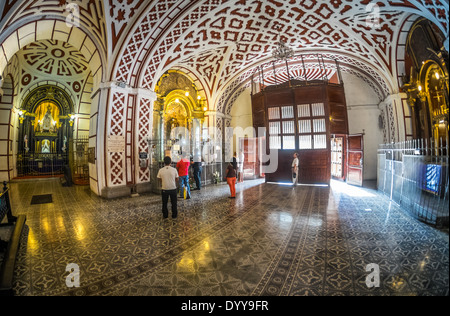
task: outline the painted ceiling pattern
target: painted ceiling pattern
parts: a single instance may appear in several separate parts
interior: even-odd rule
[[[196,5],[177,4],[177,9],[182,12],[166,23],[164,33],[160,28],[159,19],[167,13],[167,9],[175,5],[172,1],[154,1],[149,13],[140,21],[139,25],[126,43],[124,52],[114,76],[119,80],[152,89],[158,79],[167,69],[174,68],[185,69],[200,79],[212,98],[217,97],[232,80],[248,69],[270,59],[272,50],[280,35],[283,40],[298,53],[304,51],[322,51],[350,57],[368,64],[386,78],[392,78],[396,37],[405,19],[412,14],[427,15],[443,28],[447,28],[448,7],[441,1],[378,1],[379,24],[376,28],[366,23],[373,12],[367,10],[371,1],[345,1],[339,0],[327,1],[307,0],[297,1],[289,0],[281,1],[209,0],[207,1],[195,1]],[[145,59],[141,54],[145,50]]]
[[[119,39],[124,32],[126,28],[129,21],[140,14],[139,10],[142,5],[145,1],[143,0],[108,0],[109,8],[109,19],[111,23],[111,34],[113,47],[115,47]]]
[[[34,89],[39,82],[48,81],[52,81],[57,78],[59,85],[63,85],[69,91],[75,102],[79,102],[86,85],[92,81],[92,74],[88,63],[83,56],[78,50],[68,43],[54,40],[45,40],[31,43],[18,52],[16,56],[21,61],[18,67],[20,84],[18,91],[19,95],[25,96],[30,89]]]
[[[84,76],[89,69],[89,65],[80,52],[68,43],[56,41],[45,40],[32,43],[23,48],[20,53],[28,66],[37,72],[47,75],[62,77],[72,77]]]
[[[275,74],[280,77],[287,78],[287,73],[284,62],[277,62],[274,71],[271,63],[266,63],[256,68],[250,68],[243,72],[230,83],[223,92],[217,102],[217,108],[219,112],[230,114],[231,108],[237,98],[245,89],[250,88],[251,80],[257,83],[263,81],[267,84],[272,84],[275,80]],[[327,53],[320,54],[324,58],[329,80],[336,69],[335,61],[339,63],[339,67],[342,72],[346,72],[357,77],[366,83],[378,96],[380,101],[384,100],[389,94],[392,88],[387,83],[385,79],[372,67],[363,61],[347,56],[341,54]],[[310,62],[303,65],[302,58],[303,54],[299,56],[294,56],[290,61],[290,69],[294,72],[289,74],[291,78],[300,80],[304,79],[304,74],[298,70],[302,68],[310,69],[313,68],[320,68],[317,63]],[[315,71],[315,76],[310,76],[309,80],[317,79],[323,73]],[[261,72],[264,79],[260,79],[259,70]]]
[[[107,57],[110,76],[107,80],[126,82],[129,86],[153,89],[161,76],[169,69],[181,69],[202,84],[201,88],[212,102],[217,103],[225,91],[230,91],[229,86],[233,86],[238,78],[243,82],[248,78],[255,67],[270,60],[275,43],[281,38],[298,54],[312,52],[325,53],[354,63],[347,65],[354,71],[361,64],[366,66],[364,71],[374,78],[378,91],[392,90],[392,78],[396,76],[396,45],[399,33],[405,20],[412,15],[425,17],[434,23],[448,36],[448,0],[332,0],[328,1],[314,0],[163,0],[146,1],[142,0],[4,0],[0,8],[0,31],[13,27],[20,21],[47,16],[58,16],[62,20],[68,16],[67,6],[72,3],[78,5],[81,25],[94,38]],[[379,25],[372,25],[374,14],[379,16]]]
[[[59,19],[65,21],[71,13],[69,5],[76,5],[76,14],[79,18],[80,26],[89,29],[93,36],[105,52],[107,51],[108,39],[108,34],[105,16],[104,12],[103,1],[91,0],[5,0],[3,12],[0,12],[1,21],[0,26],[0,31],[12,26],[16,23],[29,19],[38,18],[42,18],[42,15],[59,17]]]

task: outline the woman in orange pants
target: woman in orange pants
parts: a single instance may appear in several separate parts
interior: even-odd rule
[[[229,163],[226,172],[226,176],[227,182],[230,188],[230,190],[231,196],[228,198],[235,198],[236,194],[236,187],[235,189],[236,181],[236,171],[231,163]]]

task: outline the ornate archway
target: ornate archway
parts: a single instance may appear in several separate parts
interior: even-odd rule
[[[159,158],[161,159],[166,155],[171,156],[173,160],[177,161],[181,155],[192,155],[196,149],[201,148],[202,132],[206,109],[204,102],[195,85],[185,74],[178,71],[171,70],[160,78],[156,91],[159,97],[154,109],[160,113],[159,124],[154,125],[155,129],[154,134],[159,135],[158,140],[160,153]]]
[[[73,113],[73,103],[71,97],[63,90],[57,86],[49,85],[45,85],[37,88],[30,92],[24,100],[19,111],[19,128],[17,166],[17,173],[19,177],[56,175],[64,173],[64,168],[69,162],[69,145],[73,135],[72,127],[75,116]]]
[[[449,104],[448,95],[449,91],[448,80],[449,77],[447,59],[448,61],[448,52],[442,49],[443,45],[443,36],[436,27],[429,21],[425,19],[419,19],[412,27],[407,39],[406,48],[406,60],[409,67],[408,72],[404,78],[405,83],[403,88],[407,94],[409,106],[411,107],[413,126],[412,126],[414,138],[432,141],[438,146],[441,142],[444,147],[448,140],[448,126]]]

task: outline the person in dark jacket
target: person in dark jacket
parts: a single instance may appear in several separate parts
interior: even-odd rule
[[[233,167],[233,168],[237,174],[238,167],[237,158],[236,156],[237,156],[236,152],[235,151],[231,162],[231,163]]]
[[[194,179],[196,184],[196,188],[193,190],[200,190],[201,188],[201,181],[202,165],[201,158],[197,156],[191,161],[192,168],[193,166],[193,171]]]

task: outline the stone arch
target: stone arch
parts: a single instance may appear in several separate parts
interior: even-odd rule
[[[9,181],[14,175],[14,158],[15,154],[12,145],[14,137],[13,135],[15,131],[13,127],[15,118],[14,99],[15,95],[14,90],[14,80],[11,74],[7,74],[1,81],[3,82],[0,92],[0,167],[0,181]]]
[[[357,58],[339,52],[321,51],[316,52],[322,54],[325,59],[338,61],[341,72],[346,72],[356,76],[370,86],[378,96],[380,102],[384,100],[389,94],[393,93],[394,89],[393,84],[390,79],[382,75],[382,72],[377,72],[377,67]],[[234,102],[246,88],[250,88],[252,75],[255,71],[255,69],[265,63],[261,63],[254,67],[249,69],[244,72],[226,87],[223,91],[220,98],[215,105],[218,111],[226,114],[230,114],[231,108]],[[287,78],[286,68],[285,63],[279,63],[276,67],[275,71]],[[301,64],[302,60],[296,55],[289,61],[294,66]],[[268,73],[273,72],[272,66],[268,64],[264,71]]]
[[[14,93],[15,88],[14,81],[12,74],[8,73],[9,74],[6,74],[5,78],[1,77],[2,86],[0,92],[0,105],[7,106],[11,106],[13,105]]]
[[[56,13],[43,19],[41,13],[35,14],[28,14],[18,7],[18,13],[13,15],[7,27],[0,25],[5,28],[0,32],[0,74],[7,68],[11,61],[17,60],[17,53],[29,44],[45,41],[57,41],[69,44],[74,47],[87,62],[90,72],[89,76],[82,82],[58,83],[59,79],[51,80],[56,82],[58,86],[66,85],[68,89],[78,94],[78,98],[77,109],[82,115],[75,116],[74,123],[74,136],[96,136],[98,132],[100,100],[100,89],[106,73],[106,36],[104,42],[95,29],[95,23],[101,24],[102,20],[92,23],[88,22],[85,15],[89,13],[83,8],[84,4],[80,4],[81,12],[81,23],[76,27],[66,23],[66,18],[64,14],[64,7],[60,7],[62,14]],[[25,89],[37,86],[34,81],[32,85],[28,86],[20,93],[29,93]],[[96,168],[91,175],[91,179],[98,179]]]
[[[203,111],[204,101],[207,102],[207,100],[202,86],[198,89],[198,80],[185,72],[178,70],[169,70],[157,81],[157,85],[155,87],[155,91],[160,97],[165,99],[165,105],[177,99],[178,99],[185,105],[188,112],[191,116],[195,112]]]
[[[19,25],[11,28],[14,30],[0,37],[0,69],[1,74],[16,53],[29,44],[35,42],[43,40],[56,40],[69,43],[79,51],[89,63],[94,81],[94,86],[99,87],[100,83],[104,81],[105,65],[103,54],[97,43],[92,39],[88,32],[81,27],[69,27],[65,21],[54,19],[48,20],[29,21],[25,24]]]
[[[177,103],[184,107],[187,116],[190,117],[192,116],[195,108],[195,104],[192,97],[190,95],[188,96],[185,95],[183,90],[175,90],[167,94],[165,98],[164,107],[163,111],[166,112],[171,104]]]
[[[66,116],[73,113],[74,106],[72,98],[68,92],[56,86],[52,85],[43,85],[45,86],[40,86],[29,92],[25,98],[22,105],[22,109],[28,112],[33,113],[38,105],[43,102],[50,100],[55,102],[59,107],[62,115]]]
[[[71,101],[75,108],[76,102],[76,100],[73,94],[73,93],[66,84],[55,81],[43,80],[40,81],[36,82],[28,87],[22,94],[22,96],[20,100],[18,100],[20,106],[21,105],[25,104],[27,102],[25,100],[30,97],[32,93],[40,87],[42,86],[46,86],[50,85],[56,87],[60,90],[64,91],[66,95],[70,98]]]

